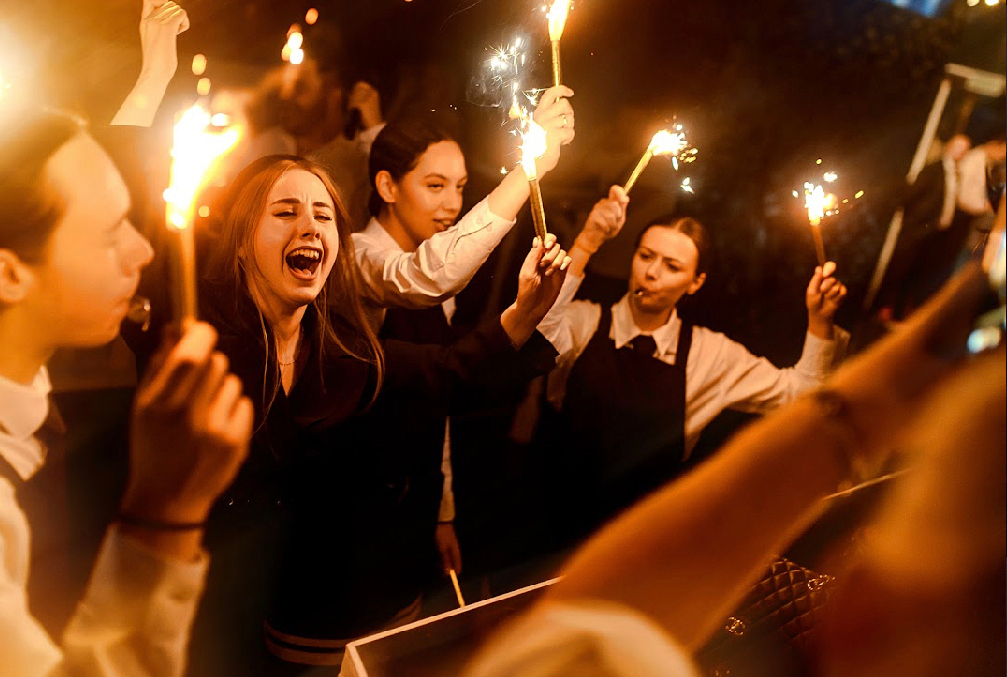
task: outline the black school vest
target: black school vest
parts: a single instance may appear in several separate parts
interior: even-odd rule
[[[684,468],[686,391],[685,374],[693,333],[693,325],[683,322],[680,329],[675,365],[671,365],[635,350],[629,344],[618,350],[609,336],[612,318],[610,308],[603,308],[596,332],[576,362],[568,379],[562,414],[572,445],[573,457],[580,460],[574,472],[574,500],[582,505],[573,506],[582,528],[590,531],[682,472]]]

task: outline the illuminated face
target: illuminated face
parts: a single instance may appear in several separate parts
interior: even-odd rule
[[[318,296],[327,279],[337,255],[339,246],[337,225],[333,200],[320,178],[307,170],[294,169],[284,173],[269,191],[265,211],[257,225],[253,241],[252,266],[246,266],[250,283],[267,304],[292,311],[309,304]]]
[[[52,156],[47,165],[48,179],[64,204],[64,213],[49,242],[47,259],[39,266],[31,266],[37,281],[24,299],[37,309],[35,316],[40,327],[51,327],[56,334],[51,338],[54,346],[85,347],[101,345],[115,338],[138,284],[141,269],[151,261],[153,252],[148,242],[135,229],[126,216],[130,203],[129,194],[119,173],[107,155],[93,139],[82,133],[67,143]]]
[[[629,289],[631,301],[639,310],[650,313],[672,310],[683,295],[696,293],[705,280],[705,273],[696,274],[698,251],[695,244],[689,236],[667,227],[655,226],[645,232],[634,254]]]
[[[444,231],[454,224],[461,210],[463,189],[467,182],[467,175],[464,155],[455,141],[440,141],[430,145],[420,158],[415,168],[406,174],[398,181],[389,181],[388,189],[390,200],[386,198],[387,205],[403,227],[404,232],[414,244],[414,248],[436,233]]]

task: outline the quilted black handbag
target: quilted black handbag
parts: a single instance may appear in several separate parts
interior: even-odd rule
[[[696,655],[697,664],[708,677],[795,677],[809,674],[809,649],[814,642],[817,620],[834,587],[834,577],[812,571],[781,557],[770,565],[733,614],[726,619],[724,625]]]

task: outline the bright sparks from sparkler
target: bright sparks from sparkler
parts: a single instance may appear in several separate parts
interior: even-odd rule
[[[217,116],[212,116],[201,104],[196,104],[182,113],[174,127],[170,186],[164,193],[167,223],[178,231],[191,227],[193,207],[197,193],[205,183],[207,176],[218,160],[235,146],[241,137],[241,128],[236,125],[222,126],[213,124],[227,121]]]
[[[680,162],[689,163],[694,161],[698,152],[694,147],[690,147],[683,127],[681,124],[675,124],[674,131],[663,129],[657,132],[653,137],[647,149],[635,167],[623,188],[628,193],[632,188],[653,157],[659,155],[670,155],[674,169],[679,170]]]
[[[562,36],[569,11],[570,4],[569,0],[554,0],[547,12],[549,36],[551,41],[555,42],[560,40]]]
[[[805,207],[808,212],[809,223],[813,226],[818,226],[821,222],[825,215],[826,207],[828,201],[822,185],[814,184],[807,182],[804,185]]]
[[[804,206],[808,211],[809,223],[814,226],[819,225],[824,217],[838,215],[840,211],[840,205],[848,205],[851,199],[860,199],[864,194],[864,190],[858,190],[852,198],[848,197],[840,200],[836,195],[830,192],[826,192],[823,186],[812,181],[807,181],[804,185],[803,195],[804,199]],[[834,171],[829,170],[822,174],[823,181],[827,183],[834,183],[839,179],[839,175]],[[792,191],[794,198],[800,198],[801,194],[797,190]],[[817,160],[815,164],[821,164],[821,160]]]
[[[529,179],[537,178],[537,170],[535,166],[535,160],[543,156],[547,150],[546,131],[529,117],[525,121],[524,129],[519,132],[522,138],[521,151],[521,165]]]
[[[686,177],[682,182],[680,187],[684,191],[690,193],[694,193],[694,190],[691,184],[691,177]]]

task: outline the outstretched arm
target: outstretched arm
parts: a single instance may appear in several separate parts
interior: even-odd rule
[[[364,233],[354,234],[356,259],[362,274],[364,296],[372,303],[381,307],[425,308],[434,306],[461,291],[514,225],[517,215],[529,196],[528,180],[520,167],[508,174],[494,190],[448,230],[433,235],[412,252],[388,249]],[[572,89],[561,86],[548,89],[542,96],[534,118],[546,130],[547,152],[536,163],[540,178],[555,167],[559,160],[561,147],[574,139],[574,114],[567,97],[572,96]]]

